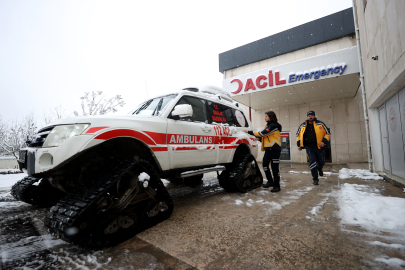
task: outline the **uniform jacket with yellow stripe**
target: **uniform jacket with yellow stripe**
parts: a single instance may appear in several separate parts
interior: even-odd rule
[[[261,131],[249,131],[248,134],[256,136],[257,138],[261,138],[261,150],[264,151],[264,148],[268,148],[274,150],[281,150],[281,138],[280,133],[282,130],[282,126],[279,124],[274,122],[268,121],[266,127]]]
[[[329,131],[327,127],[323,122],[318,120],[314,120],[313,122],[314,128],[316,134],[317,144],[318,148],[320,149],[319,145],[321,141],[322,142],[327,143],[330,141],[330,135]],[[307,125],[309,124],[307,120],[300,125],[296,134],[297,136],[297,146],[300,147],[304,147],[304,135]]]

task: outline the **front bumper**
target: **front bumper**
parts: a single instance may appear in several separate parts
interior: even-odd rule
[[[28,175],[43,173],[51,170],[61,165],[66,161],[86,148],[93,146],[99,142],[92,142],[91,145],[88,144],[92,137],[87,135],[82,135],[80,136],[76,136],[71,138],[59,146],[50,148],[35,148],[31,147],[25,148],[20,151],[20,158],[18,161],[21,169],[27,172]]]
[[[21,150],[19,154],[19,158],[18,162],[20,170],[24,171],[25,172],[29,175],[31,176],[31,175],[35,174],[35,152],[32,151],[36,149],[37,148],[25,148]]]

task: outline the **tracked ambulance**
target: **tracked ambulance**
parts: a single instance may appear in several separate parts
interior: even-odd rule
[[[170,217],[174,206],[173,202],[161,179],[168,179],[169,181],[195,184],[201,181],[204,173],[217,171],[219,183],[225,190],[232,192],[247,192],[262,185],[263,179],[255,159],[259,148],[256,139],[241,131],[247,129],[252,129],[252,125],[239,105],[222,89],[214,87],[184,88],[175,93],[157,97],[144,102],[126,116],[96,116],[78,117],[60,120],[40,130],[33,139],[27,142],[27,147],[20,151],[19,166],[29,175],[13,185],[11,193],[18,200],[41,207],[51,207],[44,220],[44,225],[47,231],[61,239],[85,247],[98,248],[114,245]]]

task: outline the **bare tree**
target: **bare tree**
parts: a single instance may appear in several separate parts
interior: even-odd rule
[[[43,113],[43,120],[44,120],[46,125],[50,124],[50,123],[60,119],[70,117],[70,115],[66,113],[66,110],[61,108],[63,107],[60,104],[59,106],[52,108],[49,111],[49,113]]]
[[[89,115],[102,115],[106,114],[110,112],[116,112],[118,107],[123,107],[125,104],[121,95],[117,95],[109,99],[106,99],[105,96],[102,96],[103,91],[99,91],[95,92],[94,91],[90,92],[85,92],[84,95],[80,98],[82,101],[81,105],[82,111],[82,115],[86,116]],[[81,115],[76,111],[73,112],[77,116]]]

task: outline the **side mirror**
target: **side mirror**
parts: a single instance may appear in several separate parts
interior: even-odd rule
[[[192,117],[193,113],[193,110],[191,105],[187,104],[182,104],[174,107],[174,109],[171,114],[173,117],[173,119],[180,118]]]

